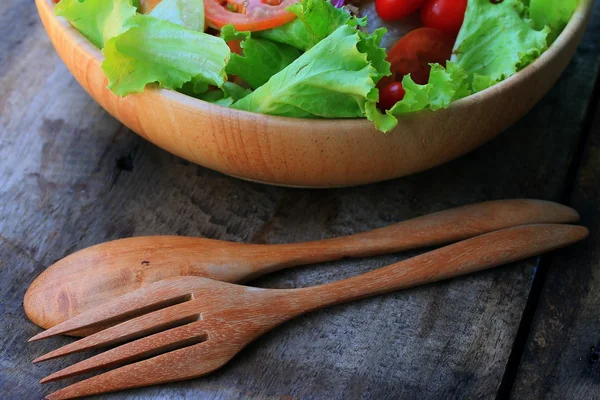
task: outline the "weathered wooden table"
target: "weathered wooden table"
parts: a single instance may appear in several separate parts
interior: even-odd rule
[[[585,242],[543,257],[466,277],[324,310],[296,319],[256,341],[222,370],[202,379],[115,394],[106,398],[283,399],[484,399],[512,397],[516,399],[600,399],[600,212],[600,118],[598,74],[600,70],[600,0],[577,56],[556,86],[532,112],[493,142],[459,160],[415,176],[364,187],[317,191],[276,188],[239,181],[191,164],[169,154],[128,131],[93,102],[68,73],[46,37],[31,0],[1,0],[0,13],[0,399],[36,399],[61,385],[40,386],[37,380],[66,364],[61,360],[34,366],[29,361],[68,339],[29,344],[25,341],[40,330],[26,319],[21,303],[27,286],[48,265],[74,251],[103,241],[135,235],[170,234],[199,236],[253,243],[274,243],[324,238],[361,231],[442,209],[490,199],[528,197],[560,201],[578,209],[593,235]],[[268,287],[304,286],[334,280],[391,263],[411,253],[363,260],[348,260],[278,273],[253,284]]]

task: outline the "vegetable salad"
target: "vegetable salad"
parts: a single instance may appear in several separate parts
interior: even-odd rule
[[[152,83],[210,102],[236,109],[266,114],[302,118],[367,118],[384,133],[397,126],[397,116],[426,109],[435,110],[446,107],[456,100],[485,89],[513,75],[536,59],[550,46],[567,24],[577,5],[577,0],[375,0],[376,15],[363,16],[363,11],[374,4],[348,5],[341,0],[145,0],[68,0],[60,0],[55,7],[56,14],[65,18],[103,52],[102,68],[114,93],[123,96],[140,92]],[[372,29],[379,22],[417,27],[386,48],[381,45],[387,32],[385,28]]]

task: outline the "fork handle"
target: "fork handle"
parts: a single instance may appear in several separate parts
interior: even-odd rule
[[[563,247],[583,239],[589,234],[588,230],[581,226],[550,224],[540,224],[509,228],[468,239],[358,276],[327,284],[295,290],[301,313],[328,306],[459,276],[535,256],[548,251]]]
[[[233,276],[213,278],[233,282],[246,281],[252,278],[289,267],[336,260],[346,257],[364,257],[445,244],[465,239],[485,233],[520,225],[546,223],[567,223],[579,221],[579,215],[574,209],[554,202],[529,199],[508,199],[504,200],[489,201],[437,212],[366,232],[330,239],[309,242],[264,246],[255,246],[255,252],[252,256],[245,252],[246,266],[226,271]]]

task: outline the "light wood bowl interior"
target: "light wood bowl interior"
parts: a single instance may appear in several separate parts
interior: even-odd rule
[[[422,112],[400,118],[398,127],[388,134],[379,133],[367,120],[312,120],[270,116],[234,110],[204,102],[173,91],[150,87],[142,93],[121,98],[106,88],[107,81],[101,69],[102,54],[65,20],[54,15],[52,0],[35,0],[46,30],[56,50],[70,71],[86,91],[108,112],[133,131],[160,147],[187,160],[226,174],[250,180],[279,185],[310,187],[328,187],[351,186],[391,179],[422,171],[454,159],[487,142],[519,119],[534,106],[556,81],[569,63],[583,35],[593,4],[593,0],[582,0],[569,24],[555,43],[535,62],[514,76],[491,88],[456,102],[446,109],[433,112]]]

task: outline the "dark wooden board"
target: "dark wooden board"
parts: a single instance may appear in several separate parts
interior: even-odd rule
[[[571,201],[572,206],[580,211],[583,223],[591,229],[591,237],[582,243],[560,252],[549,262],[547,276],[533,323],[530,336],[514,388],[513,397],[517,399],[600,399],[600,106],[598,106],[590,130],[590,136],[584,148],[584,154]]]
[[[24,316],[20,301],[28,284],[47,266],[75,250],[103,241],[135,235],[166,234],[190,235],[245,242],[274,243],[330,237],[366,230],[445,208],[486,200],[513,197],[531,197],[557,200],[562,197],[579,140],[600,58],[595,46],[600,40],[600,2],[582,45],[566,73],[541,103],[524,119],[488,145],[452,163],[411,177],[357,188],[315,191],[277,188],[240,181],[188,163],[153,146],[121,126],[93,102],[69,74],[52,49],[29,0],[3,0],[0,5],[0,75],[0,313],[0,397],[14,399],[39,398],[61,384],[42,386],[36,382],[43,376],[67,364],[65,360],[32,366],[29,361],[67,339],[28,344],[26,339],[39,331]],[[300,398],[305,399],[494,398],[501,383],[528,296],[536,260],[531,260],[492,271],[325,310],[294,320],[258,340],[223,369],[206,378],[108,396],[112,398],[168,398],[247,399]],[[346,277],[411,255],[405,254],[361,260],[344,261],[279,273],[254,283],[266,287],[305,286]]]

